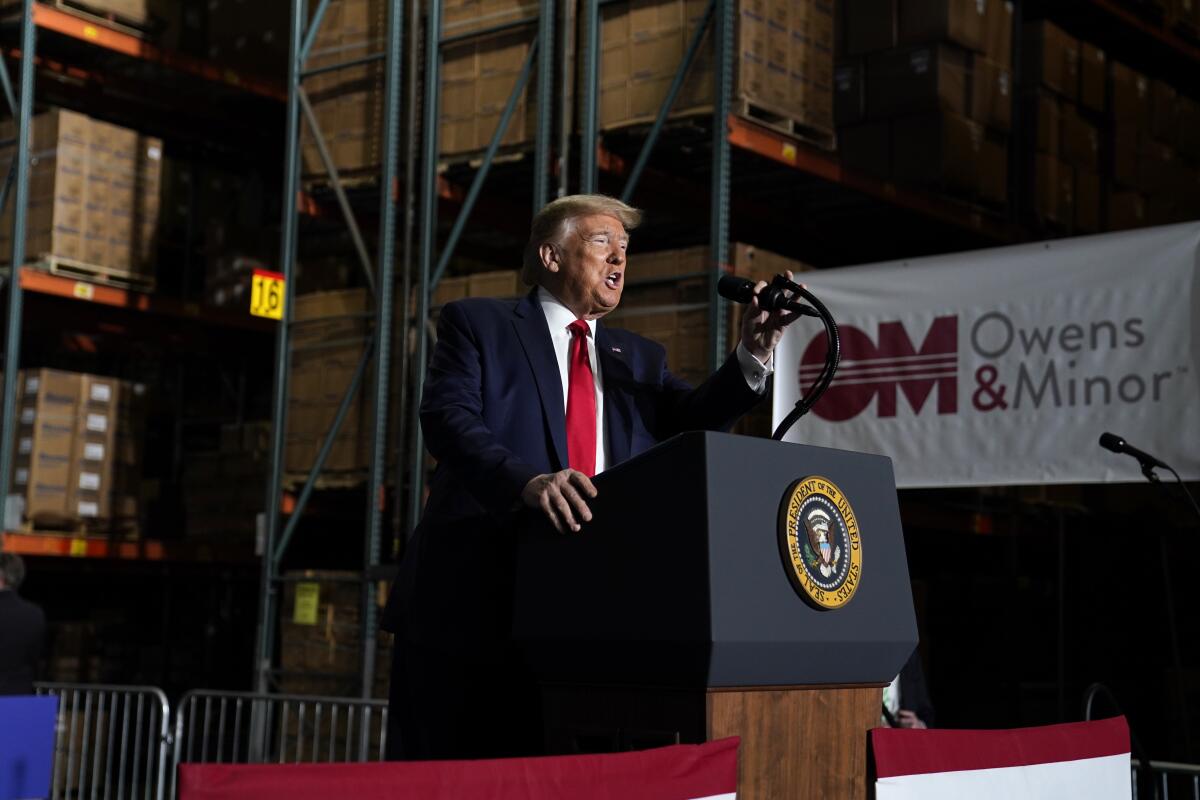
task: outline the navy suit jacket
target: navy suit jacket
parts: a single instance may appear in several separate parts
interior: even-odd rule
[[[535,290],[520,300],[467,299],[447,304],[442,310],[419,413],[427,448],[438,461],[421,523],[407,549],[383,619],[383,627],[413,641],[467,642],[506,639],[510,634],[514,539],[524,486],[535,476],[568,467],[563,389],[549,330]],[[615,465],[686,429],[726,430],[762,397],[749,388],[735,354],[714,375],[695,389],[668,372],[664,347],[641,336],[597,323],[595,341],[604,389],[604,420],[608,436],[608,465]]]

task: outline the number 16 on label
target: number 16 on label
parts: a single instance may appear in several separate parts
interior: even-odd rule
[[[282,274],[265,270],[254,269],[249,311],[253,315],[278,320],[283,320],[285,293],[285,280]]]

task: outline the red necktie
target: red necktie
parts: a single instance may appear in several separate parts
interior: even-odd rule
[[[597,420],[594,378],[590,362],[587,340],[591,330],[584,320],[576,320],[567,327],[572,337],[569,350],[568,389],[566,415],[567,444],[569,467],[590,476],[594,476],[597,445]]]

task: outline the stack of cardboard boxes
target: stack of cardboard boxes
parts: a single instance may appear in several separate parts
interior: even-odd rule
[[[94,530],[129,535],[138,534],[143,388],[138,384],[92,375],[41,369],[23,371],[19,377],[18,424],[12,492],[23,501],[25,518],[38,527]]]
[[[224,70],[280,81],[286,80],[288,68],[291,4],[248,0],[205,0],[204,7],[208,45],[206,57]]]
[[[245,543],[255,541],[257,515],[263,510],[268,470],[271,426],[268,421],[226,425],[221,428],[218,451],[189,453],[184,461],[181,487],[188,537]]]
[[[483,29],[516,20],[536,17],[538,4],[513,0],[457,0],[443,6],[443,35],[447,37],[467,37],[443,49],[439,120],[441,153],[448,155],[476,152],[485,149],[493,136],[504,108],[515,86],[533,41],[533,29],[528,27],[493,33],[472,34]],[[501,141],[502,147],[532,142],[536,126],[536,92],[537,70],[535,66],[528,84],[519,97],[513,117]]]
[[[1113,231],[1143,224],[1156,225],[1200,218],[1200,102],[1178,91],[1166,81],[1149,78],[1113,61],[1109,70],[1110,104],[1107,115],[1112,127],[1111,170],[1106,195],[1108,225]]]
[[[825,0],[739,0],[736,11],[734,111],[822,143],[833,142],[832,87],[834,29],[833,5]],[[618,4],[602,9],[599,120],[604,130],[653,121],[708,5],[704,0],[663,0],[654,3]],[[705,113],[713,107],[713,69],[710,34],[702,46],[671,112],[676,116]]]
[[[1095,232],[1101,230],[1100,203],[1101,116],[1106,104],[1105,78],[1109,68],[1106,55],[1102,50],[1079,42],[1048,22],[1026,25],[1023,34],[1023,74],[1028,85],[1022,86],[1022,103],[1027,115],[1023,133],[1033,152],[1032,209],[1040,221],[1065,230]]]
[[[159,222],[162,146],[158,139],[65,110],[57,109],[33,117],[30,148],[35,157],[31,167],[26,247],[27,261],[53,258],[58,268],[125,280],[142,287],[152,286],[155,239]],[[0,217],[0,259],[11,260],[13,203],[8,203]],[[0,169],[6,170],[13,157],[13,146],[0,151]],[[13,139],[14,129],[11,120],[0,123],[0,138]]]
[[[306,81],[305,85],[324,140],[339,174],[345,177],[353,177],[377,171],[381,157],[384,62],[376,61],[314,76]],[[380,52],[384,47],[386,8],[385,0],[332,0],[319,27],[307,68],[314,69],[347,62]],[[305,124],[302,145],[303,173],[318,182],[327,180],[327,172],[311,132]]]
[[[522,284],[520,272],[515,270],[489,270],[462,276],[443,278],[435,288],[431,304],[436,307],[455,300],[471,297],[510,298],[519,296],[529,289]]]
[[[1012,121],[1012,2],[1000,0],[844,0],[843,8],[844,36],[834,82],[836,119],[842,160],[849,167],[881,179],[936,188],[978,203],[1000,207],[1008,200],[1008,137]]]
[[[360,678],[362,585],[355,573],[305,570],[290,572],[285,576],[283,603],[280,610],[281,684],[283,691],[330,696],[357,695]],[[393,639],[381,631],[377,640],[374,697],[386,697]]]
[[[1033,211],[1038,221],[1060,230],[1085,233],[1180,221],[1200,214],[1200,106],[1166,82],[1150,78],[1109,57],[1098,47],[1078,40],[1047,22],[1026,25],[1023,44],[1024,69],[1029,85],[1022,88],[1027,119],[1024,134],[1032,152],[1031,180]]]
[[[294,309],[286,439],[286,471],[291,474],[306,474],[313,464],[362,356],[369,330],[371,296],[364,288],[305,294],[296,298]],[[339,476],[357,481],[367,468],[370,455],[371,399],[374,395],[368,374],[353,399],[324,467],[324,480],[335,481]]]

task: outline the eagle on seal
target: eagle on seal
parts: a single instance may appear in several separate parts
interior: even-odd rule
[[[810,512],[804,520],[811,546],[818,559],[818,567],[823,577],[829,578],[835,571],[841,554],[840,547],[834,547],[829,540],[830,517],[823,509],[817,508]]]

